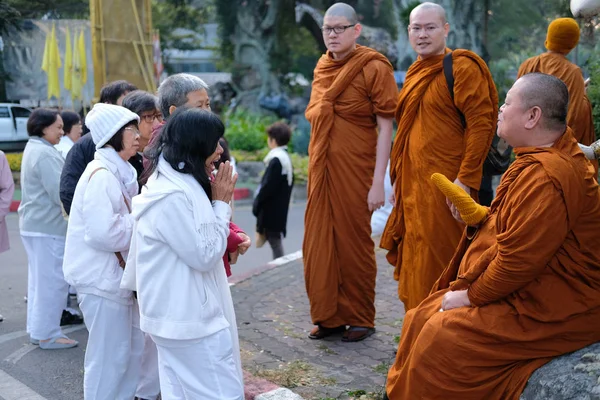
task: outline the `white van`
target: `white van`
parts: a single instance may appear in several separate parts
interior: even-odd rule
[[[20,151],[24,149],[29,137],[27,131],[27,121],[32,111],[29,109],[16,104],[6,103],[0,103],[0,150],[7,151]]]

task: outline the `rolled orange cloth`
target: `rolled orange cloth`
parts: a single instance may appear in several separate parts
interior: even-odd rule
[[[488,208],[478,204],[460,187],[448,180],[443,174],[435,173],[431,176],[431,180],[454,205],[460,214],[464,222],[469,226],[477,225],[483,221],[488,215]]]

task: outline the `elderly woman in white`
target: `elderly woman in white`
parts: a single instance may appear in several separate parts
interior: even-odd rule
[[[126,272],[121,286],[137,289],[141,317],[140,328],[150,334],[158,349],[161,393],[163,399],[242,400],[244,396],[239,347],[233,304],[222,259],[226,248],[231,210],[229,205],[237,175],[233,175],[229,161],[221,165],[213,182],[209,179],[223,150],[219,144],[219,138],[224,134],[224,127],[218,117],[210,112],[196,109],[177,110],[168,121],[157,141],[147,154],[151,163],[150,176],[144,189],[133,201],[133,214],[136,221]]]
[[[130,213],[132,197],[138,193],[137,175],[135,169],[126,161],[137,153],[139,145],[138,115],[121,106],[99,103],[88,113],[86,120],[96,147],[95,159],[88,164],[75,189],[68,226],[64,262],[63,267],[65,278],[77,291],[79,305],[89,332],[88,343],[85,356],[84,385],[84,399],[89,400],[130,400],[134,397],[140,373],[141,356],[143,348],[143,335],[139,328],[139,313],[132,291],[121,289],[120,284],[131,239],[134,221]]]

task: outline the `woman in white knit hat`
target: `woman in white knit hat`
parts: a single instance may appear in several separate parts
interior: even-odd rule
[[[96,147],[95,159],[88,164],[75,189],[68,226],[63,268],[66,280],[77,290],[79,303],[89,334],[85,358],[84,385],[84,399],[89,400],[133,400],[139,378],[143,341],[143,336],[139,328],[139,313],[132,291],[121,289],[120,284],[132,234],[133,222],[130,212],[132,197],[138,193],[137,174],[134,168],[127,162],[139,149],[138,115],[121,106],[99,103],[88,113],[86,120]]]

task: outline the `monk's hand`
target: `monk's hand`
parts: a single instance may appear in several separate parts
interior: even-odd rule
[[[391,203],[394,207],[396,204],[396,197],[395,197],[397,181],[393,183],[392,190],[392,191],[389,197],[390,204]]]
[[[384,205],[385,201],[385,194],[384,185],[383,181],[381,182],[374,182],[368,194],[368,203],[369,211],[374,211],[378,209]]]
[[[450,291],[445,294],[442,300],[442,307],[440,311],[446,311],[461,307],[467,307],[472,306],[468,297],[468,290],[458,290],[456,291]]]
[[[470,189],[457,179],[454,183],[450,182],[443,174],[435,173],[430,177],[433,183],[446,197],[449,208],[454,218],[470,226],[476,226],[485,220],[489,212],[488,208],[480,205],[475,202],[470,195]]]
[[[244,241],[238,245],[238,251],[240,255],[243,255],[250,248],[252,241],[251,243],[251,239],[249,236],[242,232],[237,232],[238,236]]]
[[[587,95],[587,93],[588,89],[591,81],[591,79],[589,76],[584,82],[584,90]]]

